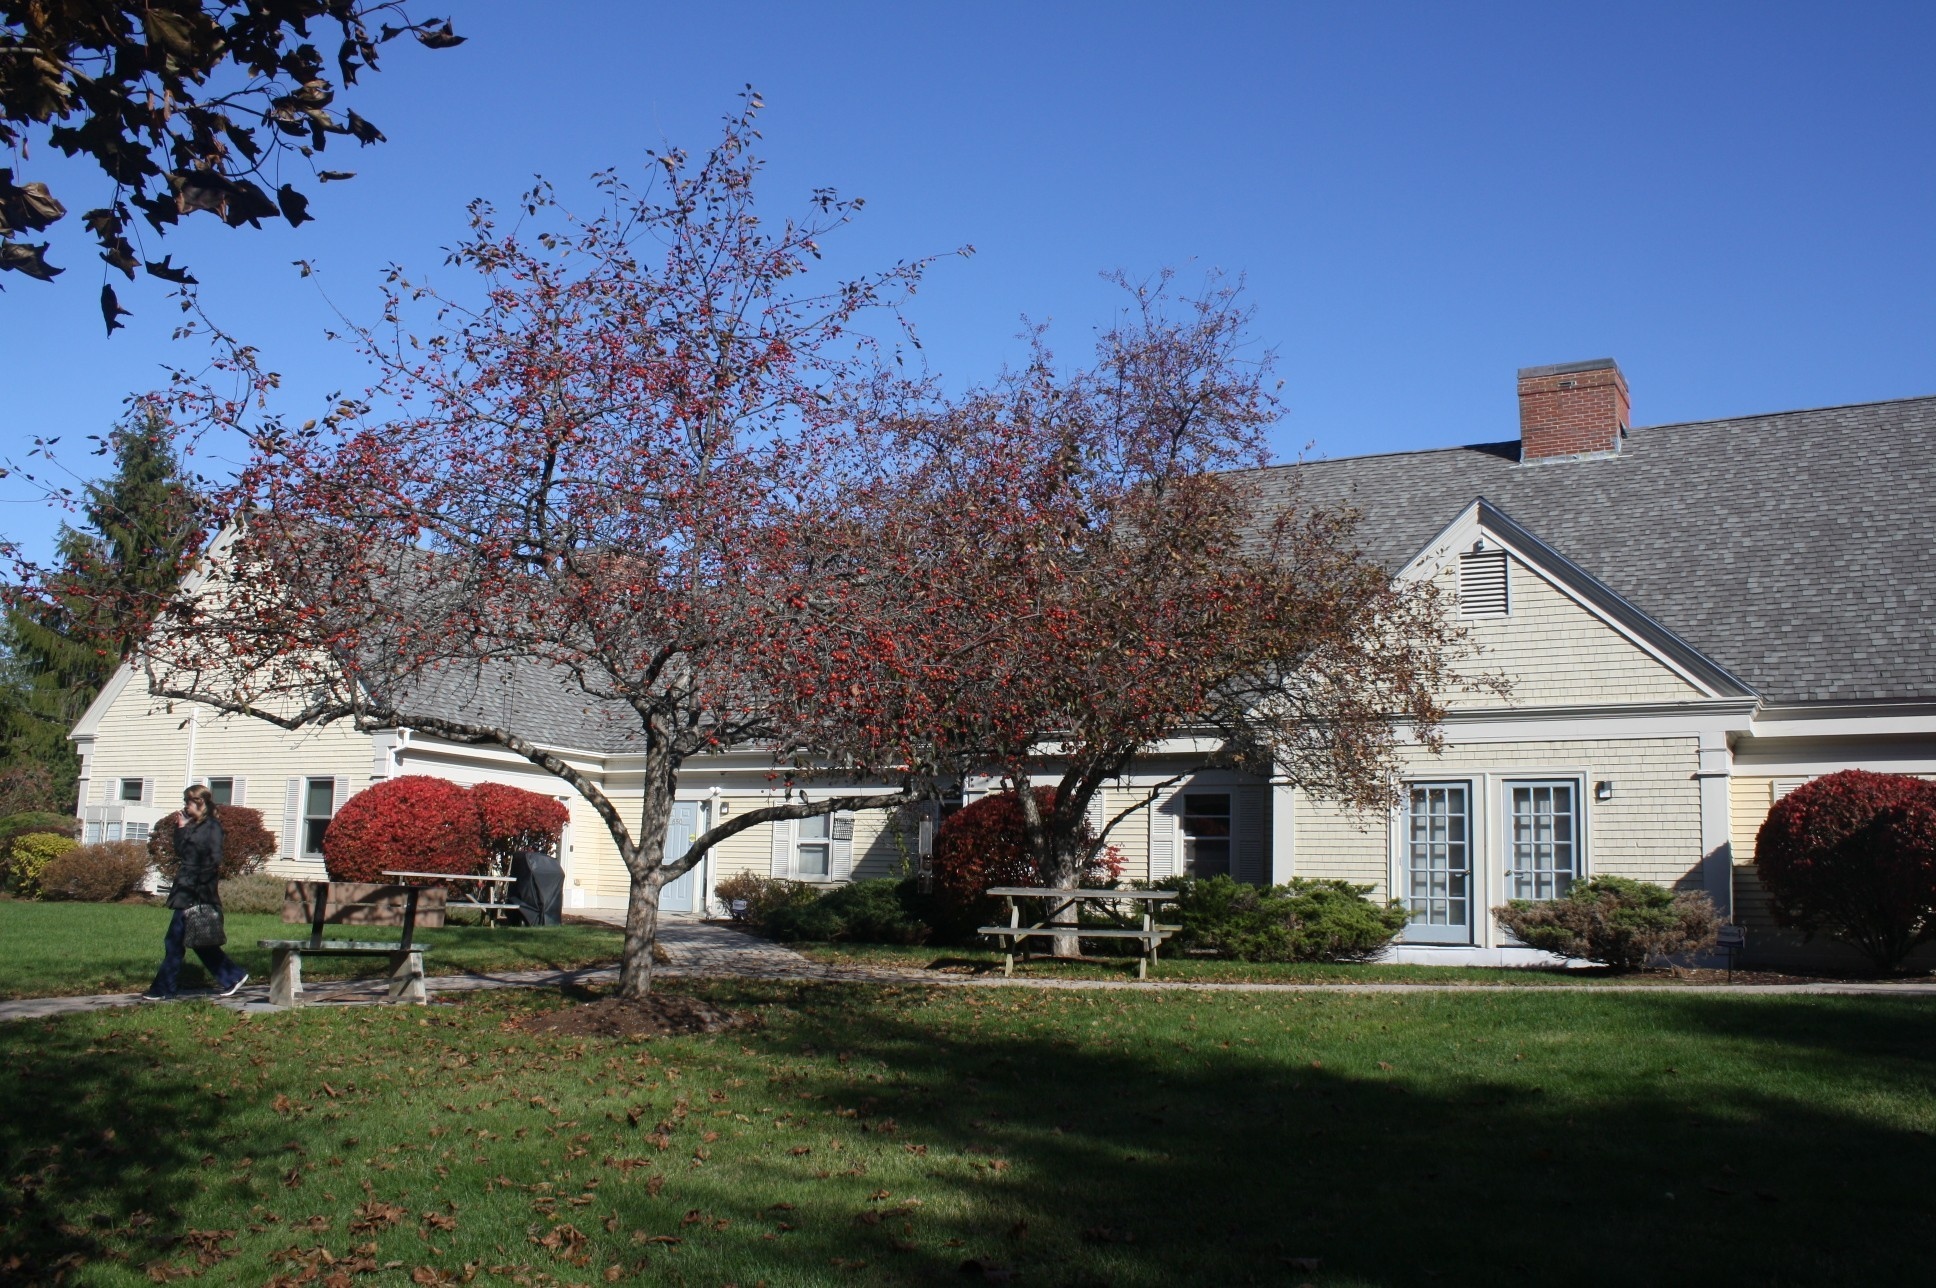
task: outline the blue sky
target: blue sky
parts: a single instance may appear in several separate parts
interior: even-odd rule
[[[1612,355],[1629,375],[1637,425],[1936,393],[1936,6],[1898,5],[905,4],[489,3],[453,6],[466,45],[445,53],[392,44],[382,71],[342,99],[383,128],[391,142],[324,158],[359,178],[317,191],[313,224],[254,233],[190,227],[147,249],[192,262],[212,312],[262,347],[298,420],[328,391],[362,383],[352,354],[321,339],[337,308],[368,318],[384,263],[435,269],[476,195],[509,203],[539,171],[572,193],[595,168],[639,168],[647,146],[705,147],[747,81],[764,94],[768,209],[780,214],[819,184],[869,199],[861,221],[830,245],[834,267],[861,268],[974,243],[978,255],[934,269],[913,310],[932,364],[956,383],[985,377],[1014,355],[1021,316],[1051,320],[1072,355],[1113,303],[1099,272],[1221,269],[1247,277],[1259,344],[1278,351],[1287,415],[1275,434],[1280,456],[1390,451],[1515,437],[1515,367]],[[101,273],[68,219],[55,258],[70,270],[52,289],[11,275],[0,301],[0,439],[9,455],[33,431],[65,433],[77,476],[97,465],[79,444],[112,422],[125,395],[161,384],[163,363],[199,364],[199,351],[169,341],[166,301],[151,287],[124,288],[130,328],[104,339],[96,304]],[[42,549],[55,517],[14,482],[0,484],[0,533]],[[40,170],[77,211],[105,195],[83,175]]]

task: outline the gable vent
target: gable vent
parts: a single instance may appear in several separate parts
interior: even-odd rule
[[[1507,553],[1502,549],[1476,549],[1460,554],[1459,583],[1459,604],[1461,617],[1505,616],[1509,611],[1509,590]]]

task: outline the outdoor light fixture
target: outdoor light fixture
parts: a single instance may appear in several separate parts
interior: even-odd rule
[[[1614,798],[1614,786],[1611,780],[1602,780],[1595,783],[1595,799],[1599,801],[1608,801]]]

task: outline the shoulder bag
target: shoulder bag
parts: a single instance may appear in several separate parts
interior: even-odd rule
[[[184,911],[184,946],[193,949],[222,947],[226,941],[222,910],[218,905],[204,903],[192,906]]]

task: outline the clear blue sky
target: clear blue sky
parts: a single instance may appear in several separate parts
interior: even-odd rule
[[[148,246],[192,261],[212,311],[260,344],[287,380],[287,408],[300,420],[324,391],[362,383],[350,353],[321,339],[334,303],[367,318],[385,262],[435,268],[475,195],[508,202],[540,171],[572,192],[593,169],[638,166],[648,145],[707,146],[744,82],[764,93],[770,211],[824,183],[869,199],[863,219],[831,248],[852,268],[974,243],[978,256],[938,266],[914,308],[932,363],[954,382],[984,377],[1013,355],[1020,316],[1053,320],[1073,353],[1112,303],[1099,271],[1220,268],[1247,275],[1260,344],[1278,349],[1288,415],[1275,436],[1281,454],[1343,455],[1509,438],[1517,434],[1513,374],[1518,366],[1613,355],[1629,375],[1638,425],[1936,392],[1936,5],[1838,5],[1054,4],[689,4],[489,1],[454,5],[465,46],[442,54],[394,43],[380,72],[343,99],[388,132],[389,144],[325,157],[360,177],[319,190],[311,225],[237,234],[205,226]],[[71,217],[59,228],[67,274],[53,289],[10,275],[0,299],[0,436],[9,450],[36,428],[80,439],[111,424],[123,396],[161,383],[161,363],[197,363],[197,351],[167,341],[171,318],[157,289],[124,288],[130,328],[105,340],[95,299],[102,278]],[[0,531],[42,549],[53,519],[7,482]],[[103,194],[70,183],[62,194],[76,210]],[[300,256],[322,271],[303,282],[289,263]]]

